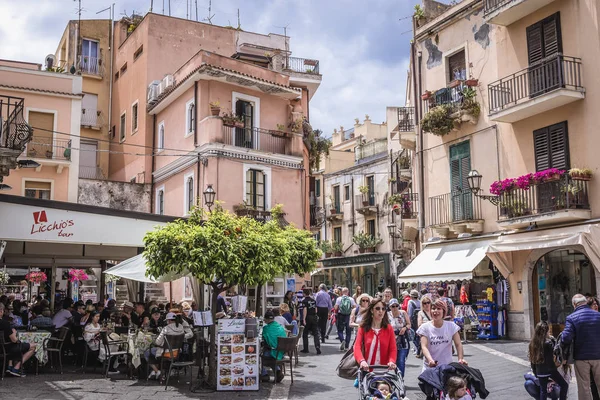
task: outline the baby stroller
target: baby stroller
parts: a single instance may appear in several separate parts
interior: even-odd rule
[[[419,386],[422,392],[427,395],[427,400],[436,400],[445,399],[446,393],[446,383],[451,376],[459,376],[466,380],[468,389],[472,399],[476,399],[478,394],[483,400],[490,394],[485,387],[485,382],[481,372],[477,369],[473,368],[457,363],[451,363],[447,365],[440,365],[434,368],[424,371],[419,377]]]
[[[390,387],[391,399],[405,399],[405,389],[403,380],[398,370],[389,370],[387,366],[383,365],[378,365],[370,367],[374,370],[371,372],[365,372],[360,369],[358,373],[359,389],[359,400],[367,400],[373,397],[377,398],[377,387],[379,382],[386,382]]]

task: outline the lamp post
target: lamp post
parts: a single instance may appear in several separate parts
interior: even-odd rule
[[[395,235],[396,229],[396,225],[395,223],[391,223],[387,225],[387,229],[388,229],[389,236],[394,237]]]
[[[211,212],[211,208],[214,204],[216,193],[212,186],[212,184],[208,184],[206,189],[203,193],[204,199],[204,201],[209,210]]]
[[[470,189],[473,194],[478,197],[491,202],[492,204],[497,206],[500,200],[498,196],[494,195],[488,195],[478,194],[481,190],[481,186],[482,176],[477,170],[471,170],[467,177],[467,181]]]

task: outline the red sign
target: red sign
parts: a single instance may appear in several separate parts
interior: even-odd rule
[[[34,223],[31,228],[31,235],[43,233],[47,233],[56,231],[58,237],[72,237],[74,233],[67,232],[64,230],[70,227],[74,226],[74,221],[70,219],[66,220],[59,220],[48,222],[48,218],[45,210],[33,212]]]

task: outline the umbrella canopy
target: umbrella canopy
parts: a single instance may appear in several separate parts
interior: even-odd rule
[[[176,280],[187,275],[188,274],[174,274],[164,275],[156,279],[151,278],[146,276],[146,260],[142,253],[120,263],[104,271],[104,273],[114,275],[122,278],[140,282],[152,283],[169,282]]]

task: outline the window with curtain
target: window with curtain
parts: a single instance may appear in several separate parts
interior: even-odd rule
[[[246,203],[251,207],[255,209],[264,211],[266,207],[265,200],[265,176],[263,172],[258,170],[253,170],[251,169],[246,172]]]
[[[25,197],[33,198],[51,200],[51,192],[52,186],[51,182],[27,181],[25,181],[25,194],[24,192]]]

